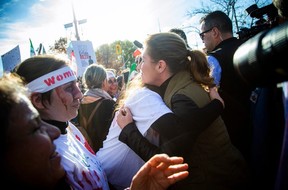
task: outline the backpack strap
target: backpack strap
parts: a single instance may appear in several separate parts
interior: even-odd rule
[[[101,104],[104,98],[101,98],[99,101],[99,102],[95,107],[91,113],[89,117],[87,122],[84,127],[85,127],[85,130],[86,128],[91,121],[93,116],[95,113],[97,109]]]

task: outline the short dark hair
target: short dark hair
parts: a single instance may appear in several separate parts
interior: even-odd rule
[[[205,29],[207,30],[213,27],[217,27],[220,32],[225,33],[233,33],[232,22],[228,15],[221,11],[215,11],[206,15],[200,19],[200,25],[203,21],[204,23]]]
[[[171,32],[178,34],[185,42],[187,46],[188,47],[189,47],[186,34],[185,33],[182,29],[177,28],[173,28],[168,31]]]

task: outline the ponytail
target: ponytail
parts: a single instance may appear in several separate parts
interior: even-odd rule
[[[208,89],[216,86],[214,82],[214,78],[212,77],[211,72],[206,55],[202,51],[198,50],[187,50],[187,58],[189,63],[188,65],[188,69],[190,72],[192,76],[194,81],[200,84],[204,87],[204,89],[208,90]]]

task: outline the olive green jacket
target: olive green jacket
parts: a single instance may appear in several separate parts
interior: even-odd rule
[[[220,116],[212,123],[212,124],[201,131],[197,137],[190,137],[188,130],[186,135],[181,136],[181,143],[177,143],[183,147],[177,147],[186,151],[177,156],[183,156],[185,161],[189,163],[189,174],[188,178],[171,187],[173,189],[210,190],[216,190],[241,189],[246,182],[247,173],[246,162],[241,154],[231,143],[227,130],[223,121]],[[190,98],[201,108],[208,104],[211,101],[208,93],[204,90],[202,86],[192,81],[189,72],[181,72],[172,77],[172,78],[169,82],[164,95],[164,100],[167,105],[179,118],[181,121],[181,115],[174,112],[172,98],[175,94],[182,94]],[[189,130],[193,131],[193,126],[188,126]],[[196,138],[192,142],[190,138]]]

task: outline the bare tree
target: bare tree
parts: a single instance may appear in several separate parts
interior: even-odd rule
[[[61,37],[57,40],[55,40],[54,46],[50,46],[49,49],[51,51],[55,53],[67,53],[67,38],[63,37]]]
[[[207,1],[201,1],[201,6],[199,7],[189,8],[189,9],[186,13],[187,18],[188,17],[192,17],[198,15],[204,15],[216,10],[220,10],[226,13],[231,19],[233,23],[234,27],[234,33],[238,32],[241,28],[246,27],[251,27],[253,24],[253,18],[251,18],[245,10],[250,6],[254,4],[259,5],[257,6],[261,8],[261,7],[266,5],[272,3],[272,0],[270,3],[265,0],[211,0]]]

